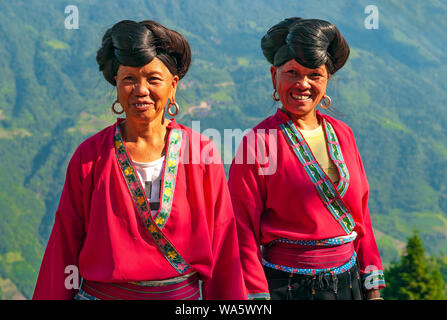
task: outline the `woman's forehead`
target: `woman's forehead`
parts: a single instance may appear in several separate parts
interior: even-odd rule
[[[154,59],[147,64],[143,66],[138,67],[134,67],[130,66],[120,65],[117,72],[118,74],[123,73],[139,73],[144,75],[147,74],[152,74],[156,73],[160,74],[165,75],[171,74],[169,70],[161,60],[155,57]]]
[[[326,66],[324,64],[316,68],[308,68],[302,65],[295,60],[293,58],[282,65],[280,68],[284,69],[285,68],[291,69],[291,68],[302,71],[303,72],[310,72],[314,71],[327,72]]]

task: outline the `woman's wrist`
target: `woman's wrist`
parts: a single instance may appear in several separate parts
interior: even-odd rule
[[[366,291],[366,299],[369,300],[383,300],[383,299],[380,295],[380,291],[377,289],[374,289]]]

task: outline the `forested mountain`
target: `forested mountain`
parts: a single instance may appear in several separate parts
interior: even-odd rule
[[[110,109],[115,97],[114,88],[103,79],[96,64],[95,55],[105,30],[121,19],[143,20],[153,19],[182,33],[189,40],[193,54],[191,70],[181,82],[177,98],[181,108],[177,121],[187,125],[199,120],[202,131],[208,128],[245,130],[252,127],[280,106],[273,104],[269,65],[262,55],[259,41],[269,27],[287,17],[296,16],[324,19],[335,23],[351,46],[351,55],[345,67],[330,80],[328,92],[333,102],[335,116],[344,121],[353,129],[366,169],[371,190],[369,206],[375,231],[384,262],[389,262],[397,258],[406,238],[417,228],[428,253],[438,253],[447,246],[447,2],[439,0],[398,0],[376,1],[379,21],[377,30],[366,28],[370,13],[366,8],[371,1],[361,0],[314,1],[310,0],[184,0],[180,1],[148,0],[9,1],[1,0],[0,6],[0,196],[0,292],[31,298],[42,256],[49,234],[65,177],[66,166],[75,148],[82,140],[115,121]],[[77,8],[79,21],[78,28],[73,29],[73,11],[64,11],[69,4]]]

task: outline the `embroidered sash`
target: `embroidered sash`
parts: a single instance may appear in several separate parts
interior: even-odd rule
[[[262,254],[262,265],[286,272],[309,275],[314,275],[322,272],[334,274],[340,274],[350,269],[354,264],[356,260],[356,253],[354,249],[353,242],[357,238],[357,234],[354,230],[351,234],[344,236],[340,236],[326,239],[310,240],[293,240],[285,238],[279,238],[272,241],[267,245],[263,247]]]
[[[97,282],[83,279],[82,285],[78,293],[74,299],[77,300],[200,300],[200,288],[198,273],[194,272],[183,276],[160,281],[127,282],[113,283]]]
[[[190,268],[190,267],[180,255],[173,245],[164,235],[162,230],[168,219],[171,211],[180,152],[182,137],[181,131],[176,129],[171,129],[168,139],[168,145],[162,177],[162,189],[160,193],[161,199],[159,212],[153,217],[152,217],[149,203],[143,187],[126,149],[120,130],[119,126],[117,123],[114,137],[115,153],[118,163],[131,195],[138,212],[143,222],[155,243],[169,263],[173,266],[178,273],[183,273]]]
[[[315,187],[323,202],[333,216],[347,234],[350,234],[355,225],[354,221],[348,209],[344,204],[342,199],[349,185],[349,173],[347,169],[335,131],[330,123],[323,119],[323,126],[324,126],[329,154],[336,167],[338,168],[340,179],[336,188],[327,174],[323,170],[314,156],[310,148],[300,132],[290,120],[287,123],[279,125],[289,144],[298,158]]]
[[[340,236],[326,239],[310,240],[292,240],[285,238],[279,238],[274,240],[269,243],[269,245],[279,242],[282,243],[298,245],[315,246],[332,246],[343,245],[354,241],[357,237],[358,233],[354,231],[348,235],[344,236]]]
[[[270,268],[290,273],[300,274],[305,275],[316,275],[321,273],[328,274],[338,275],[347,271],[351,269],[355,264],[357,259],[357,254],[355,251],[349,260],[349,261],[338,267],[317,269],[313,268],[302,268],[290,267],[272,263],[262,258],[262,264]]]

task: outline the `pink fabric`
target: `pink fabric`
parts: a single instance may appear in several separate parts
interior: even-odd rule
[[[64,283],[67,276],[64,271],[68,265],[78,266],[81,277],[90,281],[111,282],[158,280],[180,276],[160,252],[140,219],[115,157],[114,138],[115,124],[105,129],[83,142],[76,150],[68,166],[66,179],[51,235],[44,255],[33,298],[38,299],[72,299],[77,290],[66,290]],[[171,213],[163,232],[191,267],[188,272],[197,271],[203,283],[203,299],[246,299],[241,269],[234,215],[222,164],[201,159],[200,152],[206,148],[206,153],[219,157],[218,151],[209,139],[172,120],[167,129],[178,128],[183,130],[181,158],[190,159],[179,164]]]
[[[106,283],[86,281],[82,284],[82,290],[95,297],[101,300],[198,300],[200,296],[200,292],[198,280],[198,276],[195,275],[180,283],[167,285],[156,287],[141,286],[129,283]]]
[[[294,268],[313,269],[321,269],[337,267],[346,263],[352,256],[354,252],[354,247],[352,242],[338,246],[304,246],[282,243],[276,243],[271,246],[265,247],[263,248],[262,252],[264,259],[271,263]]]
[[[278,126],[289,121],[289,117],[279,109],[276,113],[263,121],[254,128],[255,135],[244,137],[230,168],[229,185],[237,222],[241,258],[245,282],[249,294],[269,292],[261,261],[260,245],[266,245],[279,237],[294,240],[315,240],[347,235],[325,206],[312,182]],[[334,127],[350,177],[349,186],[343,200],[350,211],[356,224],[355,231],[359,234],[354,243],[362,274],[367,266],[374,265],[382,271],[382,264],[373,234],[368,207],[369,188],[366,176],[351,128],[342,122],[317,111],[317,116],[325,118]],[[269,163],[253,155],[264,153],[271,157]],[[251,164],[246,162],[249,158],[258,160]],[[276,133],[278,139],[270,139]],[[238,164],[235,159],[245,160]]]

